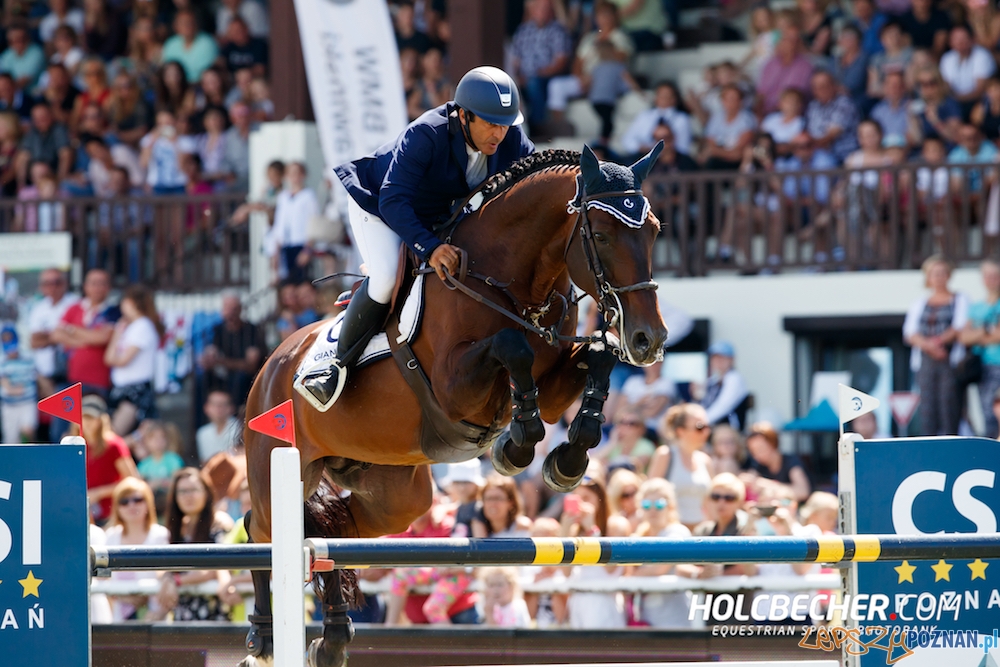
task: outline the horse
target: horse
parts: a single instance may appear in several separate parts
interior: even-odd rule
[[[599,161],[587,146],[582,153],[552,149],[531,155],[487,180],[465,203],[467,215],[443,234],[468,254],[468,266],[442,282],[430,275],[424,284],[424,314],[407,367],[423,368],[439,410],[452,422],[479,430],[480,438],[431,451],[421,437],[426,413],[397,363],[383,358],[352,373],[341,399],[327,412],[318,412],[293,390],[293,375],[323,324],[309,325],[290,336],[269,357],[253,383],[245,410],[252,417],[292,397],[297,444],[301,453],[307,537],[375,537],[402,532],[432,505],[431,462],[471,460],[490,448],[494,467],[504,475],[517,474],[531,464],[536,443],[544,437],[543,420],[553,424],[582,393],[584,402],[563,443],[547,455],[543,471],[547,485],[565,493],[577,485],[587,469],[588,450],[599,443],[610,374],[618,356],[638,366],[661,360],[667,335],[652,282],[652,248],[660,227],[639,187],[658,156],[659,146],[630,167]],[[347,572],[316,573],[317,590],[324,603],[324,635],[309,646],[309,662],[316,667],[341,667],[353,630],[345,611],[357,589]],[[270,541],[270,451],[285,443],[246,429],[244,439],[252,507],[244,521],[252,542]],[[253,573],[256,603],[247,640],[249,654],[240,667],[268,666],[272,651],[269,572]],[[599,333],[576,337],[577,311],[574,284],[592,297],[603,315]],[[335,487],[351,491],[344,499]]]

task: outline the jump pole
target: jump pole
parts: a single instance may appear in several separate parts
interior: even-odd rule
[[[303,484],[300,471],[300,455],[297,447],[277,447],[271,450],[271,551],[272,565],[274,667],[301,667],[304,663],[305,631],[304,588],[311,559],[309,552],[304,547]]]

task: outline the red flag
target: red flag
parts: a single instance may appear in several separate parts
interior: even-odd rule
[[[295,447],[295,436],[293,403],[291,398],[268,411],[255,417],[248,422],[248,427],[252,430],[274,438],[290,443]]]
[[[77,424],[82,426],[82,383],[77,383],[38,402],[38,409],[42,412]]]

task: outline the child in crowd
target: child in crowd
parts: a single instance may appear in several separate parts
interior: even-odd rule
[[[501,627],[526,628],[531,626],[531,618],[526,604],[521,592],[517,576],[517,569],[508,567],[494,567],[481,569],[480,576],[484,591],[484,610],[487,625]]]
[[[217,453],[229,451],[234,445],[238,437],[239,429],[239,424],[234,415],[234,410],[231,398],[226,391],[216,390],[209,393],[203,408],[205,414],[210,421],[198,429],[196,433],[196,444],[200,463],[204,464]]]
[[[34,440],[38,422],[37,401],[37,376],[34,363],[31,359],[21,358],[17,333],[13,327],[5,326],[0,333],[0,342],[2,342],[3,362],[0,366],[0,418],[2,422],[3,442],[7,444],[29,443]]]
[[[567,605],[567,595],[560,593],[525,593],[524,598],[530,612],[536,623],[537,628],[548,628],[561,626],[565,624],[568,616]],[[526,579],[537,583],[544,580],[550,580],[555,583],[565,580],[563,568],[556,566],[527,566],[522,568],[522,574]],[[549,517],[539,517],[534,520],[531,532],[531,537],[560,537],[560,524],[556,519]]]
[[[916,187],[919,198],[923,205],[940,202],[946,198],[949,192],[949,173],[946,164],[947,153],[945,143],[939,138],[926,138],[923,144],[921,152],[921,159],[927,166],[917,169],[916,176]]]
[[[759,5],[751,11],[750,24],[750,31],[753,38],[751,48],[747,55],[740,64],[743,72],[750,80],[756,82],[764,65],[773,55],[779,34],[775,27],[775,17],[773,11],[766,5]]]
[[[142,442],[148,453],[137,465],[139,473],[152,489],[157,510],[161,516],[166,511],[166,497],[174,473],[184,467],[184,461],[172,447],[168,433],[167,426],[163,422],[148,420]]]

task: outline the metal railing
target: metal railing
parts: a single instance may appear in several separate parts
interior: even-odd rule
[[[940,253],[957,262],[975,261],[995,255],[1000,248],[1000,195],[997,164],[908,164],[895,166],[815,171],[721,171],[654,174],[643,185],[654,212],[665,226],[654,251],[654,269],[682,276],[703,276],[712,271],[736,271],[747,274],[776,272],[786,269],[832,270],[915,269],[929,254]]]
[[[654,250],[654,270],[682,276],[704,276],[716,270],[750,274],[794,270],[858,270],[915,268],[932,253],[942,253],[955,262],[973,262],[1000,252],[1000,188],[997,164],[907,164],[894,166],[816,171],[708,171],[651,175],[643,188],[664,228]],[[86,269],[96,267],[108,268],[118,286],[140,281],[167,292],[207,291],[249,285],[251,247],[248,225],[231,225],[232,213],[246,200],[243,193],[187,196],[144,196],[107,199],[87,197],[40,201],[0,200],[0,232],[61,229],[73,235],[73,257]]]
[[[78,197],[28,201],[0,200],[0,232],[68,231],[73,237],[73,257],[83,269],[102,268],[109,270],[117,287],[139,282],[167,291],[203,291],[248,284],[250,268],[249,228],[247,224],[234,225],[230,222],[234,210],[247,199],[245,192],[203,195],[137,196],[108,198]]]

